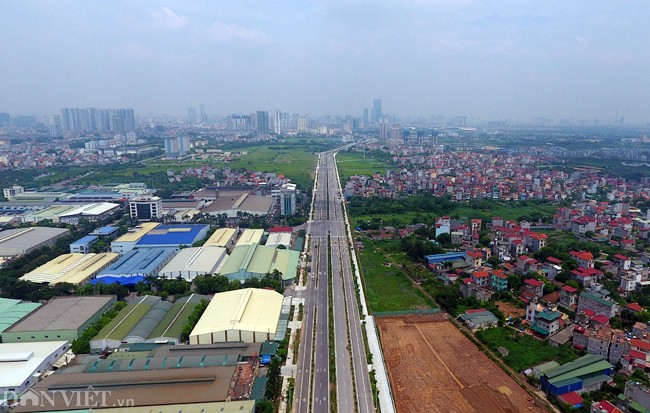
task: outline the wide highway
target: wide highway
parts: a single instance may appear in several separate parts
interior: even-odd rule
[[[342,194],[333,151],[320,154],[316,172],[312,210],[307,230],[310,241],[310,270],[305,279],[306,288],[305,307],[297,367],[294,403],[297,412],[328,412],[335,411],[343,413],[359,412],[364,413],[374,412],[366,355],[350,258],[350,241],[347,237],[342,205]],[[334,350],[334,371],[330,371],[330,345]],[[333,339],[330,343],[330,312],[332,317]],[[336,397],[329,397],[331,388]]]

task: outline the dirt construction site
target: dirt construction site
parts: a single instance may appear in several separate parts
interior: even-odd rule
[[[449,413],[523,413],[527,412],[542,413],[546,411],[541,402],[535,403],[534,399],[481,351],[449,321],[445,313],[430,315],[415,315],[396,317],[380,317],[376,319],[381,333],[381,340],[395,402],[398,413],[432,412]]]

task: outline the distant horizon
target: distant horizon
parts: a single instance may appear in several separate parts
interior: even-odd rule
[[[441,113],[475,119],[527,121],[537,117],[612,122],[620,115],[628,125],[650,123],[650,48],[645,27],[650,11],[650,3],[626,1],[611,3],[585,1],[540,3],[532,0],[484,2],[465,0],[350,1],[346,0],[255,2],[218,2],[200,0],[170,4],[154,0],[134,3],[121,0],[110,2],[67,0],[59,2],[36,0],[27,2],[4,2],[0,20],[0,55],[12,57],[0,60],[0,111],[15,113],[54,114],[62,107],[131,107],[146,117],[166,114],[183,118],[187,108],[205,104],[207,114],[247,113],[259,109],[359,117],[377,96],[383,98],[383,113],[416,118]]]

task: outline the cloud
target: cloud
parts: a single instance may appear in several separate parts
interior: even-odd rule
[[[226,41],[236,39],[248,41],[259,41],[266,40],[269,36],[263,31],[254,27],[252,29],[241,27],[235,24],[226,24],[218,20],[217,20],[205,31],[208,38],[214,41]]]
[[[173,31],[181,30],[187,26],[189,19],[185,16],[180,16],[175,12],[171,9],[167,7],[161,7],[160,10],[157,10],[151,13],[157,24],[162,27],[166,30]]]

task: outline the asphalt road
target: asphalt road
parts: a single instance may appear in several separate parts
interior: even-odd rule
[[[335,381],[337,410],[342,413],[358,411],[362,413],[374,412],[366,357],[352,272],[341,197],[341,191],[333,153],[329,152],[320,156],[317,169],[311,220],[307,226],[307,233],[311,240],[311,271],[307,276],[306,300],[298,362],[294,400],[297,412],[330,412],[330,374],[335,374],[329,371],[329,346],[334,345],[336,373]],[[329,342],[329,294],[332,294],[333,311],[334,343]],[[328,273],[331,258],[332,293],[329,290]]]

